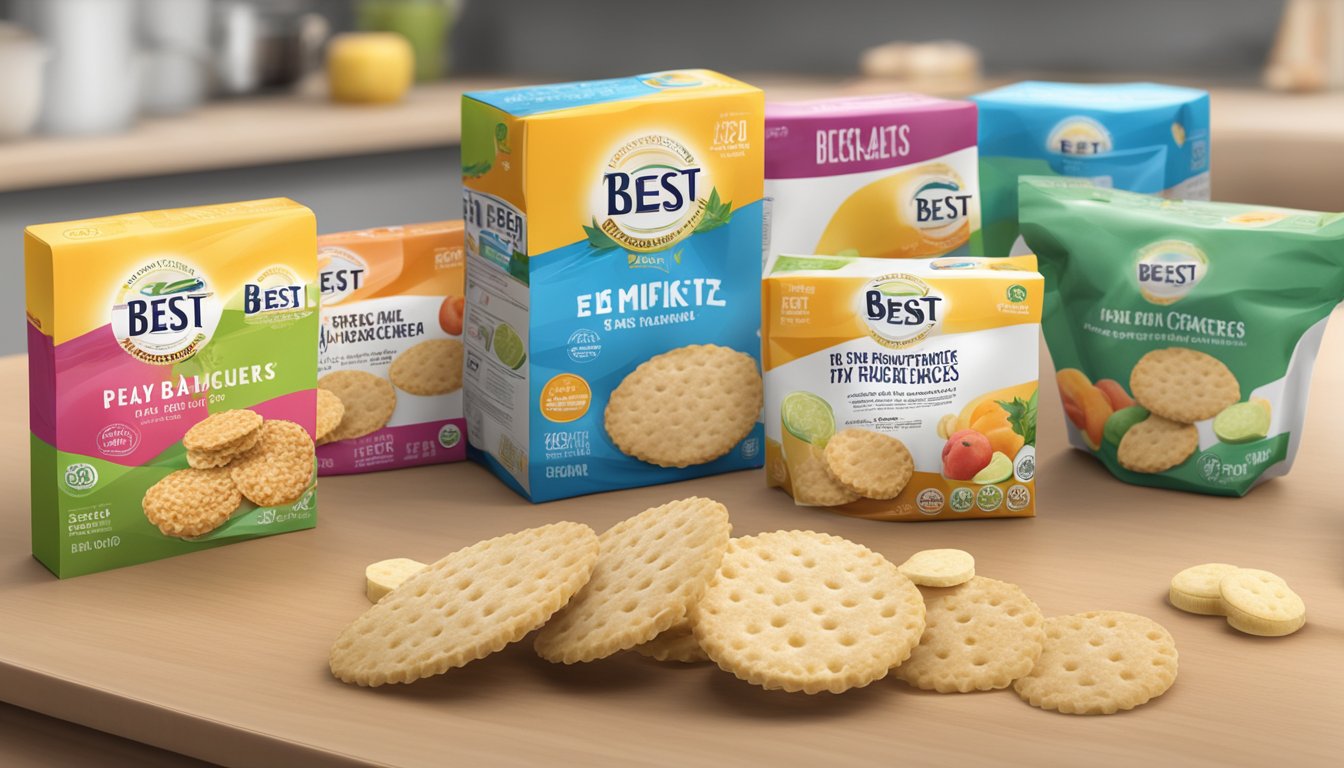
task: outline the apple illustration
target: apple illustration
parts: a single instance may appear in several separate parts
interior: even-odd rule
[[[965,429],[952,434],[942,450],[943,476],[955,480],[970,480],[991,461],[994,451],[988,438],[974,429]]]

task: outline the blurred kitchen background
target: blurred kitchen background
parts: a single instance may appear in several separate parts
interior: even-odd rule
[[[0,0],[0,251],[12,278],[0,282],[0,300],[14,315],[0,325],[0,354],[21,352],[22,228],[31,223],[270,196],[291,196],[316,210],[322,232],[459,216],[458,105],[462,90],[700,66],[718,69],[765,87],[770,99],[912,89],[957,97],[1026,77],[1084,80],[1147,79],[1206,87],[1212,90],[1214,199],[1344,211],[1344,29],[1344,0],[993,0],[804,2],[800,0],[684,0],[672,5],[596,0]]]

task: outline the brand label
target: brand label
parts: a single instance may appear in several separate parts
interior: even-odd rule
[[[337,247],[326,247],[319,252],[319,262],[325,264],[320,274],[319,283],[322,303],[329,306],[338,304],[363,287],[367,265],[362,258],[348,249]]]
[[[820,130],[816,131],[816,161],[818,165],[832,165],[896,159],[906,157],[911,151],[910,126],[906,124],[893,124],[881,126],[875,126],[866,131],[858,127]]]
[[[202,273],[194,267],[179,259],[164,257],[149,262],[134,271],[118,290],[111,312],[111,324],[115,338],[127,353],[145,362],[158,365],[170,365],[189,358],[208,343],[218,324],[221,310]]]
[[[1094,119],[1082,116],[1073,116],[1063,120],[1052,129],[1047,138],[1046,147],[1047,151],[1060,154],[1076,156],[1091,156],[1109,153],[1113,148],[1111,134],[1101,123]]]
[[[951,175],[940,175],[929,177],[919,183],[907,204],[907,215],[917,228],[934,237],[952,235],[970,214],[971,195],[964,193],[960,180]]]
[[[706,196],[711,187],[707,174],[687,147],[669,136],[650,134],[633,139],[619,148],[604,168],[596,210],[600,230],[620,247],[639,252],[662,250],[693,233],[703,217],[708,201]]]
[[[281,313],[304,309],[306,304],[306,285],[291,271],[283,267],[276,266],[264,270],[255,281],[244,284],[244,315],[250,318],[265,314]]]
[[[1203,279],[1208,269],[1208,258],[1199,248],[1188,242],[1176,240],[1167,240],[1151,244],[1140,251],[1136,266],[1136,278],[1140,294],[1151,303],[1161,305],[1173,304],[1183,298]]]
[[[888,347],[904,348],[919,343],[932,333],[941,320],[943,297],[933,292],[927,284],[913,275],[896,273],[881,276],[868,283],[861,292],[860,312],[873,338]]]

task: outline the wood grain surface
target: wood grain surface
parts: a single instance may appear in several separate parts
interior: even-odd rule
[[[1042,379],[1039,515],[1036,519],[908,524],[860,521],[798,507],[754,472],[536,505],[525,504],[478,466],[463,464],[322,480],[319,528],[60,582],[29,556],[23,359],[0,359],[0,433],[7,456],[0,477],[6,503],[0,517],[0,700],[163,748],[225,765],[378,764],[415,765],[1025,764],[1036,765],[1334,765],[1344,751],[1344,451],[1337,440],[1344,427],[1344,330],[1336,316],[1316,373],[1308,427],[1293,474],[1262,486],[1243,499],[1212,498],[1122,485],[1089,457],[1067,450],[1052,375]],[[726,502],[738,534],[782,528],[811,528],[849,537],[899,561],[918,548],[959,547],[976,554],[980,574],[1019,583],[1049,615],[1112,608],[1149,615],[1174,633],[1180,653],[1179,679],[1167,694],[1138,710],[1109,717],[1078,717],[1039,711],[1006,691],[956,696],[919,692],[891,678],[843,695],[806,696],[762,691],[708,665],[662,665],[632,653],[569,668],[535,658],[527,642],[436,679],[370,691],[341,685],[325,669],[329,644],[365,607],[361,569],[373,560],[402,555],[427,561],[487,536],[561,519],[584,521],[598,530],[656,503],[696,493]],[[1269,640],[1238,634],[1217,618],[1183,614],[1164,603],[1169,578],[1186,565],[1213,560],[1270,569],[1284,576],[1308,603],[1309,623],[1294,636]]]

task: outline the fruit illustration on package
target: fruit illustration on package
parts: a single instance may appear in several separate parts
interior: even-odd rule
[[[450,335],[458,336],[462,334],[465,303],[465,296],[449,296],[444,299],[439,311],[439,323],[444,332]]]
[[[970,480],[989,465],[995,453],[988,438],[983,434],[974,429],[964,429],[953,434],[942,450],[943,473],[945,477],[955,480]]]
[[[1117,409],[1115,402],[1116,390],[1127,399],[1129,404],[1134,404],[1117,382],[1105,380],[1108,385],[1104,391],[1099,384],[1095,386],[1086,375],[1078,369],[1067,368],[1057,371],[1057,382],[1067,417],[1083,436],[1088,446],[1093,450],[1098,450],[1103,439],[1106,422]]]

